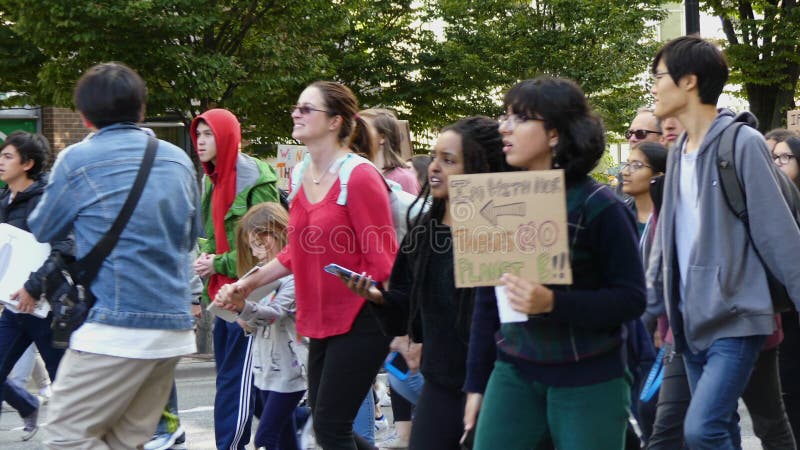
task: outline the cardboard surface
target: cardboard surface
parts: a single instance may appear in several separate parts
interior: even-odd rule
[[[303,159],[304,155],[307,150],[305,146],[299,145],[291,145],[279,144],[277,151],[277,159],[275,164],[275,168],[278,174],[278,187],[282,189],[287,190],[289,186],[289,180],[292,169]]]
[[[787,112],[787,129],[792,130],[790,131],[800,132],[800,110],[792,110]]]
[[[569,262],[566,212],[566,196],[563,170],[501,173],[449,176],[450,211],[453,223],[452,228],[456,287],[495,286],[500,284],[499,279],[503,273],[513,273],[531,281],[546,284],[572,284],[572,276]]]

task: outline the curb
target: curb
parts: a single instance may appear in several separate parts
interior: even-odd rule
[[[182,357],[175,370],[176,372],[176,378],[180,375],[181,378],[202,376],[205,377],[214,377],[216,374],[215,364],[213,354],[194,354]]]

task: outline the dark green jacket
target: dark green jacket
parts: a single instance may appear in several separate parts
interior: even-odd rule
[[[215,237],[211,211],[211,201],[213,185],[208,177],[204,177],[204,185],[202,201],[202,212],[206,239],[200,248],[201,252],[216,254],[214,261],[214,272],[233,278],[238,278],[236,267],[237,255],[235,229],[239,221],[249,208],[256,204],[264,202],[279,202],[278,190],[276,185],[278,177],[274,169],[267,163],[240,152],[237,162],[237,179],[236,186],[237,194],[232,205],[225,215],[225,230],[230,249],[228,252],[217,254]],[[208,301],[207,289],[203,291],[204,300]]]

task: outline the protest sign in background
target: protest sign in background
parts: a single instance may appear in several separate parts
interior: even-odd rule
[[[299,145],[291,145],[279,144],[277,151],[277,160],[275,164],[275,168],[278,174],[278,187],[282,189],[287,190],[289,186],[289,179],[292,169],[303,159],[304,155],[307,150],[305,146]]]
[[[569,261],[564,176],[562,170],[549,170],[449,176],[449,205],[451,214],[456,286],[467,287],[500,285],[499,277],[504,273],[512,273],[531,281],[546,284],[571,284],[572,276]]]
[[[800,132],[800,110],[791,110],[787,112],[787,129],[797,132]]]

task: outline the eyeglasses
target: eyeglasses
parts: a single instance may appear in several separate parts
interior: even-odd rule
[[[524,122],[529,121],[544,121],[544,118],[534,117],[529,117],[524,114],[504,114],[497,117],[498,126],[502,127],[505,123],[510,122],[508,129],[512,130],[518,125]]]
[[[333,112],[327,110],[319,109],[306,105],[293,105],[288,107],[289,115],[294,114],[295,111],[299,111],[301,115],[308,115],[313,111],[324,112],[330,114]]]
[[[641,169],[646,167],[654,170],[652,167],[638,160],[633,160],[635,161],[624,162],[620,164],[620,172],[624,171],[625,169],[630,168],[630,172],[635,172]]]
[[[657,134],[661,136],[662,132],[643,129],[632,130],[628,129],[630,130],[625,131],[624,135],[626,139],[630,139],[633,135],[637,139],[642,140],[646,138],[648,134]]]
[[[668,70],[663,72],[657,72],[653,74],[652,75],[652,79],[656,81],[669,74]]]
[[[781,154],[779,155],[773,154],[773,159],[775,163],[782,166],[787,164],[796,157],[794,155],[790,153],[785,153],[787,154]]]

